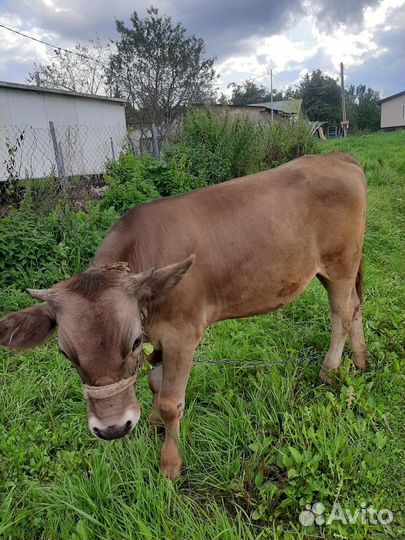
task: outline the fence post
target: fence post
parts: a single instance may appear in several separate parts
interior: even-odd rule
[[[111,148],[112,154],[112,160],[115,161],[115,155],[114,146],[113,139],[114,138],[110,137]]]
[[[67,194],[68,186],[68,182],[65,173],[64,161],[62,149],[61,144],[57,141],[55,129],[53,121],[49,121],[49,126],[54,150],[57,169],[60,186],[65,196]]]
[[[156,127],[154,123],[153,122],[151,129],[152,138],[152,142],[153,148],[152,146],[153,155],[156,160],[160,160],[160,154],[158,136]]]

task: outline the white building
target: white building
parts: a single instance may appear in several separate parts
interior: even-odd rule
[[[396,128],[405,127],[405,91],[396,94],[383,99],[378,102],[381,108],[381,120],[380,127],[383,129],[392,129]]]
[[[56,141],[61,151],[63,164],[66,176],[77,176],[103,173],[108,160],[117,156],[127,141],[127,136],[124,105],[126,100],[101,96],[83,94],[55,89],[4,82],[0,82],[0,180],[5,180],[11,176],[15,178],[42,178],[57,174],[54,141],[51,136],[50,120],[55,128]]]

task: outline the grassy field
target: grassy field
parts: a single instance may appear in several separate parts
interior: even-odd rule
[[[319,383],[317,376],[329,338],[329,315],[325,291],[315,281],[298,301],[273,315],[215,324],[205,336],[198,351],[198,358],[251,360],[290,360],[277,367],[232,367],[195,365],[187,393],[187,408],[182,424],[182,446],[185,462],[184,477],[173,483],[161,477],[158,471],[161,438],[146,422],[151,400],[145,377],[137,385],[144,416],[130,438],[107,443],[90,437],[79,378],[57,350],[55,340],[22,355],[0,351],[0,538],[89,539],[242,539],[336,538],[365,539],[397,538],[405,536],[404,498],[405,472],[404,345],[404,177],[405,171],[403,133],[395,132],[323,142],[322,151],[344,148],[360,158],[369,182],[369,208],[365,249],[366,271],[364,314],[371,369],[365,374],[356,374],[346,352],[340,381],[330,388]],[[388,509],[394,513],[390,524],[335,519],[329,524],[301,525],[299,517],[306,504],[323,503],[327,517],[336,502],[351,513],[372,506],[377,510]],[[28,305],[25,293],[1,294],[1,314]]]

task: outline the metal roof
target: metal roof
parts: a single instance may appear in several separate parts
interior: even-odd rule
[[[274,101],[273,103],[269,102],[252,104],[247,105],[250,107],[263,107],[270,110],[272,109],[276,111],[285,113],[286,114],[299,114],[301,107],[302,103],[302,99],[292,99],[290,100]]]
[[[380,105],[384,102],[388,101],[395,98],[405,95],[405,91],[403,91],[396,94],[389,96],[378,101],[377,103]]]
[[[127,102],[126,99],[110,97],[105,96],[88,94],[59,89],[36,86],[10,82],[0,81],[0,89],[2,88],[18,90],[27,91],[32,91],[38,93],[48,93],[62,95],[69,97],[76,97],[88,99],[94,99],[99,100],[119,103],[123,104]]]

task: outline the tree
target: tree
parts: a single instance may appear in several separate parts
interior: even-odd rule
[[[271,101],[271,94],[269,89],[267,89],[262,85],[260,86],[256,85],[254,81],[246,81],[239,84],[231,83],[232,89],[231,105],[247,105],[257,103],[266,103]],[[300,94],[299,90],[294,89],[294,88],[290,86],[283,90],[273,89],[273,101],[278,101],[299,98]]]
[[[346,108],[347,114],[347,118],[349,121],[349,131],[356,131],[358,128],[358,106],[356,92],[354,85],[350,85],[348,89],[345,92]]]
[[[350,125],[352,130],[367,130],[374,131],[379,129],[380,125],[380,108],[378,104],[380,97],[379,93],[376,91],[363,85],[359,85],[356,87],[352,84],[346,92],[346,99],[348,119],[350,120]]]
[[[218,98],[216,99],[216,103],[220,104],[221,105],[227,105],[229,104],[229,100],[227,96],[222,92]]]
[[[291,86],[289,86],[284,90],[283,91],[283,99],[287,100],[290,99],[300,99],[301,97],[301,95],[300,90]]]
[[[336,79],[324,74],[319,69],[312,72],[311,75],[307,74],[302,78],[299,84],[298,94],[303,100],[303,110],[310,121],[326,121],[330,124],[336,126],[340,125],[341,117],[341,99],[340,88]]]
[[[127,28],[123,21],[116,21],[116,28],[121,37],[115,43],[117,52],[111,56],[108,77],[110,84],[116,83],[122,95],[129,99],[134,109],[138,111],[144,125],[150,127],[155,124],[162,137],[183,108],[192,102],[203,101],[212,94],[212,85],[215,75],[213,67],[214,58],[205,58],[205,46],[203,40],[186,34],[186,29],[179,23],[175,25],[170,17],[161,15],[157,8],[148,8],[146,19],[141,19],[135,11],[131,17],[132,28]]]
[[[370,88],[366,89],[366,85],[359,85],[356,90],[358,102],[358,128],[361,130],[378,130],[380,126],[380,108],[378,104],[380,97],[378,92]]]
[[[254,81],[246,81],[240,84],[231,83],[232,91],[231,104],[237,106],[242,106],[257,103],[264,103],[271,100],[270,93],[264,86],[260,86],[256,85]]]
[[[90,40],[88,45],[76,43],[74,50],[74,54],[58,49],[53,49],[53,56],[47,64],[34,64],[35,70],[28,75],[27,82],[36,84],[38,81],[41,86],[91,94],[112,94],[112,89],[108,87],[105,70],[110,55],[111,49],[110,45],[102,43],[97,36],[96,40]]]

